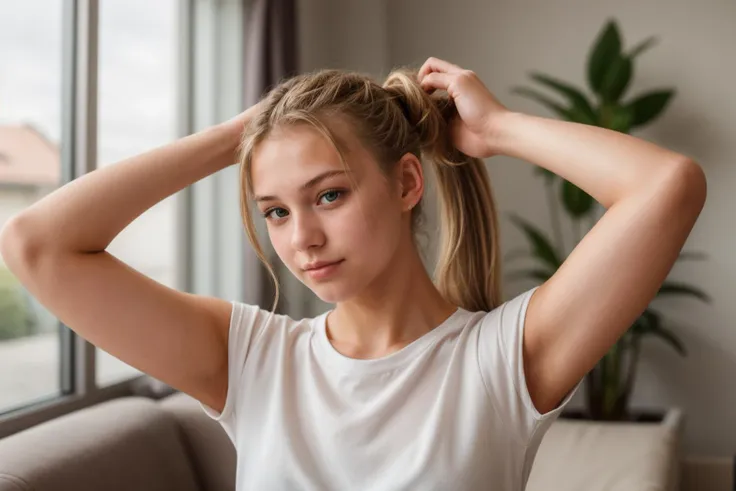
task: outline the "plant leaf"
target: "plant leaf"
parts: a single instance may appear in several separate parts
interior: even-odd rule
[[[653,330],[657,328],[661,322],[659,313],[649,308],[648,308],[635,320],[630,329],[633,334],[638,337],[648,334]]]
[[[640,54],[650,48],[658,42],[658,39],[655,37],[650,37],[640,43],[633,48],[632,49],[628,56],[632,59]]]
[[[558,176],[552,172],[545,168],[540,166],[535,166],[533,172],[538,175],[542,175],[545,179],[546,182],[549,183],[554,182],[554,181]]]
[[[633,118],[633,113],[630,108],[616,104],[606,105],[601,107],[601,125],[606,128],[623,133],[629,133],[631,126],[631,122]]]
[[[658,337],[664,341],[672,347],[682,356],[687,356],[687,352],[683,343],[673,332],[668,329],[661,326],[659,326],[650,332],[651,335]]]
[[[660,314],[649,307],[634,323],[632,327],[632,333],[637,337],[641,337],[649,335],[658,337],[669,344],[679,353],[683,356],[687,354],[684,345],[676,335],[662,325],[662,319]]]
[[[590,103],[587,99],[584,94],[577,89],[570,85],[546,75],[539,73],[532,73],[531,78],[540,83],[558,92],[568,100],[572,106],[568,113],[575,116],[575,122],[583,123],[587,124],[594,125],[596,121],[596,115]]]
[[[506,275],[506,279],[510,281],[521,279],[532,279],[539,280],[543,282],[547,281],[551,277],[553,273],[545,269],[534,269],[518,271],[512,272]]]
[[[656,298],[662,295],[677,294],[681,294],[690,295],[695,297],[706,303],[711,303],[711,299],[710,296],[700,289],[695,287],[680,283],[668,282],[664,282],[657,293]]]
[[[633,71],[633,64],[630,58],[623,56],[619,56],[607,67],[604,76],[599,92],[602,100],[605,102],[617,102],[624,94],[630,82]]]
[[[606,72],[612,63],[621,56],[621,37],[616,22],[610,19],[599,34],[593,48],[589,54],[587,68],[588,82],[590,87],[595,93],[600,95]]]
[[[539,259],[545,264],[550,266],[554,272],[560,267],[561,262],[555,249],[546,238],[542,232],[538,230],[535,226],[527,222],[516,214],[510,213],[509,216],[510,220],[521,229],[525,234],[532,247],[532,255]]]
[[[569,110],[563,107],[563,106],[544,95],[532,89],[524,87],[515,87],[511,92],[516,94],[536,101],[544,105],[559,117],[565,120],[570,120],[571,116]]]
[[[631,126],[632,128],[646,124],[655,119],[665,108],[675,93],[673,89],[666,89],[647,93],[638,97],[627,105],[633,115]]]
[[[561,197],[564,207],[573,217],[578,218],[584,216],[590,212],[594,203],[594,199],[584,191],[572,183],[563,179],[561,185]]]

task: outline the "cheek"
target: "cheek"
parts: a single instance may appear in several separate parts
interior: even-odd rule
[[[398,247],[401,229],[401,215],[394,210],[395,205],[382,196],[376,196],[372,199],[364,201],[362,207],[357,200],[353,200],[346,206],[324,213],[320,226],[324,242],[324,256],[330,258],[343,257],[349,259],[353,279],[360,277],[368,277],[380,271],[390,260]],[[287,268],[297,277],[302,276],[297,263],[297,255],[292,246],[291,230],[288,225],[268,228],[268,235],[275,252]]]
[[[268,235],[273,248],[279,258],[289,269],[293,271],[294,265],[294,261],[292,249],[290,241],[290,237],[286,231],[286,227],[268,228]]]
[[[340,242],[340,248],[356,262],[363,263],[374,269],[389,258],[394,252],[398,244],[400,234],[401,218],[392,208],[390,203],[378,201],[364,204],[362,212],[359,206],[352,207],[350,215],[339,221],[341,230],[336,230],[331,235],[331,240]]]

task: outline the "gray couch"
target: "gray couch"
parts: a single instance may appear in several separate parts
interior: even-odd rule
[[[0,491],[234,491],[236,458],[234,447],[219,424],[207,417],[196,400],[181,392],[157,401],[143,397],[126,397],[103,403],[47,422],[0,440]],[[540,447],[526,491],[645,491],[671,491],[677,489],[678,452],[681,428],[679,411],[672,411],[663,424],[642,425],[581,422],[560,420],[553,424]]]
[[[235,487],[235,449],[220,425],[205,415],[196,400],[184,394],[178,393],[158,401],[143,397],[127,397],[113,400],[63,416],[0,440],[0,491],[233,491]]]

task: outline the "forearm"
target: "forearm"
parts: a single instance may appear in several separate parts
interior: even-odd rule
[[[231,120],[112,165],[97,169],[70,182],[35,203],[16,217],[19,225],[14,232],[22,236],[21,240],[32,243],[36,248],[78,252],[96,252],[105,250],[115,237],[136,218],[157,203],[201,179],[235,163],[239,131],[243,124]]]
[[[521,159],[540,166],[564,178],[588,193],[607,209],[619,200],[642,190],[650,189],[657,183],[670,176],[688,161],[685,156],[625,134],[592,126],[543,118],[525,114],[511,112],[499,117],[490,131],[493,136],[494,146],[498,153]]]

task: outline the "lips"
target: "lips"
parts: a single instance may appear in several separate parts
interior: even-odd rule
[[[342,264],[345,260],[340,260],[338,261],[315,263],[309,266],[313,269],[308,269],[304,272],[312,281],[323,282],[333,277],[339,273]],[[314,266],[320,266],[315,268]]]
[[[315,270],[341,262],[343,260],[340,260],[336,261],[320,261],[313,263],[311,263],[304,267],[304,271],[310,271]]]

